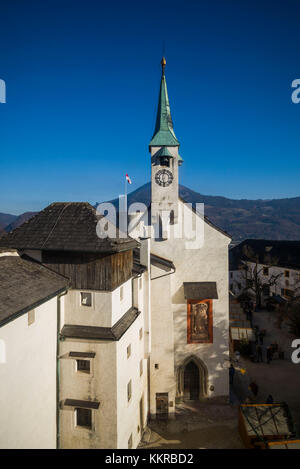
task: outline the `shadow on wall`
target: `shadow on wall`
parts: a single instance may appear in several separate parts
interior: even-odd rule
[[[228,369],[230,364],[229,357],[229,337],[228,322],[224,320],[219,321],[214,324],[213,333],[213,344],[187,344],[187,312],[183,311],[174,313],[174,321],[176,325],[174,332],[175,354],[175,373],[177,377],[180,373],[180,369],[184,363],[194,356],[200,360],[207,369],[208,381],[208,393],[212,398],[214,394],[210,387],[210,381],[216,383],[220,377],[224,380],[224,373],[228,373]]]

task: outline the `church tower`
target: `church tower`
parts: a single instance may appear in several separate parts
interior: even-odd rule
[[[154,133],[149,145],[149,149],[151,156],[151,221],[156,231],[156,238],[164,238],[166,223],[176,224],[178,217],[178,168],[183,161],[178,152],[179,144],[174,132],[170,109],[165,73],[166,60],[163,56],[161,63],[162,71],[156,122]]]

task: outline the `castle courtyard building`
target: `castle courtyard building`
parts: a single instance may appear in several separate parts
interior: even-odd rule
[[[173,128],[165,72],[166,62],[163,58],[161,80],[155,130],[149,145],[151,173],[151,203],[146,212],[130,213],[132,224],[128,235],[123,233],[88,203],[68,202],[51,204],[28,221],[0,240],[0,246],[11,250],[18,259],[39,270],[30,280],[38,284],[46,273],[59,281],[60,287],[45,293],[46,301],[53,306],[48,311],[49,328],[39,332],[39,337],[33,338],[32,347],[37,351],[42,336],[49,345],[51,384],[44,417],[51,422],[51,439],[38,441],[38,446],[65,448],[135,448],[139,445],[148,419],[175,419],[177,404],[183,401],[214,400],[228,402],[229,391],[228,368],[229,350],[228,339],[228,247],[231,237],[211,223],[196,207],[187,206],[178,194],[180,166],[184,163],[179,151],[180,145]],[[36,434],[40,429],[37,422],[28,438],[25,433],[34,423],[27,423],[24,417],[20,440],[16,440],[16,447],[34,447]],[[10,427],[10,447],[14,446],[13,435],[18,425],[17,413],[12,420],[8,414],[4,414],[2,425]],[[42,404],[30,399],[30,388],[23,388],[34,416]],[[18,347],[27,345],[26,335],[20,333]],[[18,378],[27,380],[32,373],[25,368]],[[24,311],[34,307],[30,299],[25,297]],[[106,228],[115,228],[115,236],[104,236]],[[7,341],[14,346],[17,335],[7,335]],[[0,447],[9,444],[0,431]],[[22,396],[15,391],[14,399],[21,405]],[[3,398],[7,401],[9,392],[5,387]],[[6,368],[7,372],[15,376],[14,368]],[[190,226],[186,221],[190,216],[193,222]]]

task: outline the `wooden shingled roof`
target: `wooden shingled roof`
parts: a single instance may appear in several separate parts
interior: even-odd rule
[[[62,292],[68,287],[69,281],[68,279],[50,270],[39,263],[26,258],[22,258],[17,255],[7,255],[1,254],[0,259],[0,327],[23,314],[31,310]]]
[[[131,249],[138,246],[138,242],[122,233],[117,229],[114,237],[100,238],[96,232],[97,223],[103,216],[97,214],[96,210],[93,206],[86,202],[58,202],[50,205],[26,222],[3,238],[0,238],[0,245],[8,248],[38,250],[70,251],[91,252],[118,252]],[[106,224],[111,224],[108,220]]]

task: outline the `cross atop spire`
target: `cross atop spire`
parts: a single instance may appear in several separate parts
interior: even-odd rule
[[[173,124],[171,116],[170,107],[167,89],[165,73],[166,60],[164,56],[161,61],[162,71],[159,98],[155,128],[153,136],[150,142],[150,146],[179,146],[179,143],[175,135],[173,128]]]

